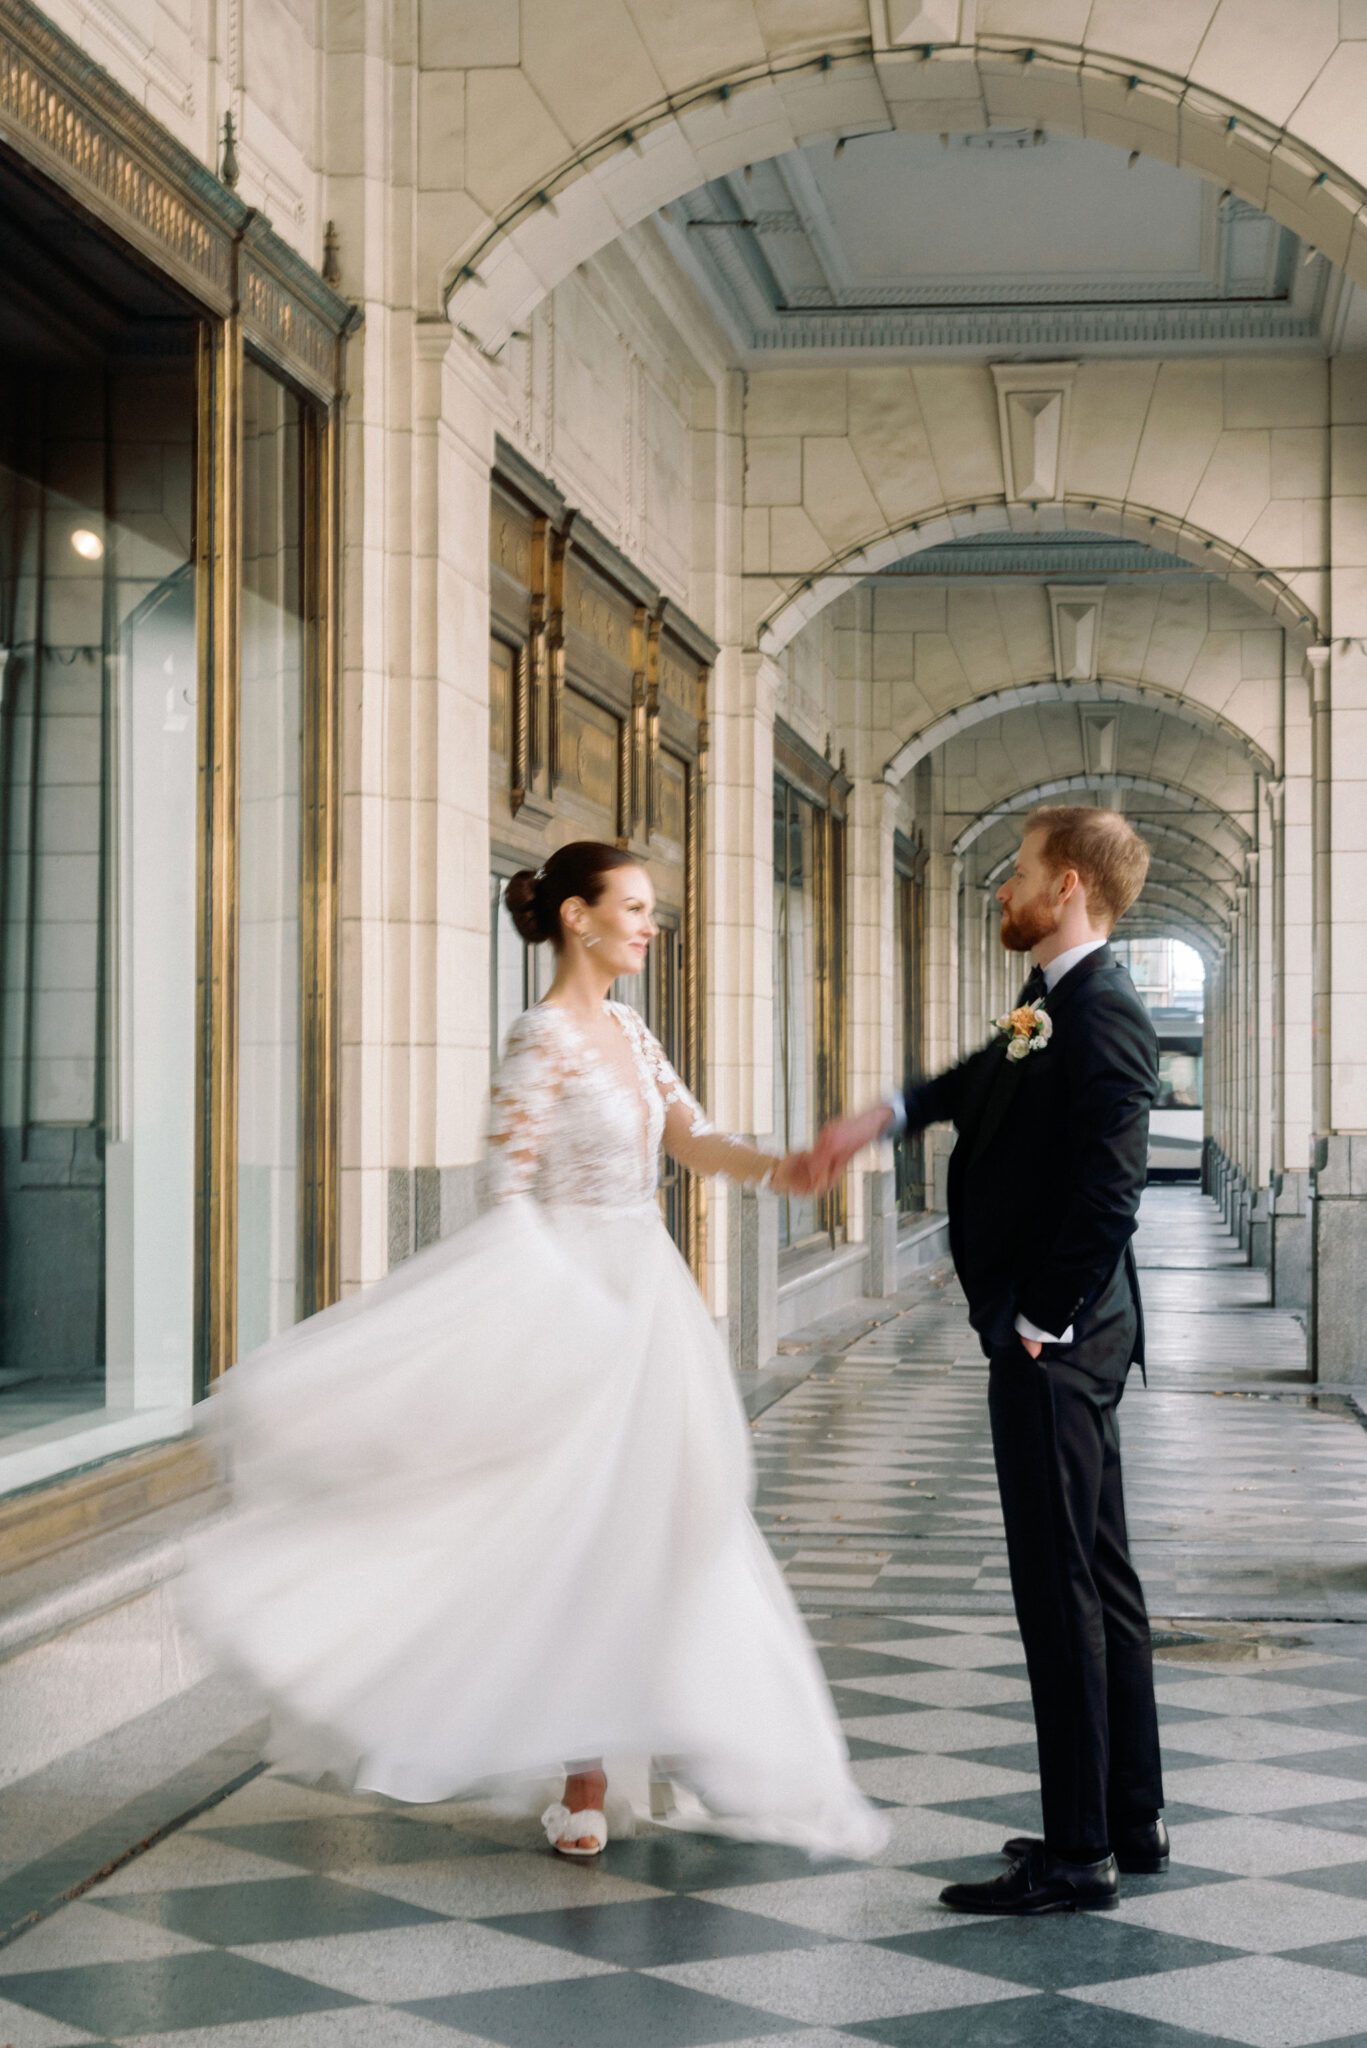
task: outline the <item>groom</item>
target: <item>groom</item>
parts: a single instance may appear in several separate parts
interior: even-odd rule
[[[998,891],[1003,945],[1036,961],[1009,1024],[978,1054],[860,1115],[832,1121],[819,1137],[812,1164],[823,1186],[872,1140],[952,1120],[958,1133],[947,1180],[951,1251],[989,1367],[989,1410],[1015,1605],[1030,1679],[1039,1755],[1045,1838],[1008,1842],[1009,1868],[989,1883],[949,1885],[941,1899],[962,1912],[1024,1914],[1115,1906],[1119,1871],[1161,1872],[1168,1861],[1149,1624],[1127,1542],[1117,1413],[1130,1364],[1144,1360],[1142,1311],[1131,1239],[1146,1172],[1148,1118],[1157,1083],[1157,1042],[1146,1011],[1106,940],[1145,883],[1150,850],[1121,815],[1102,809],[1059,806],[1030,815],[1013,872]]]

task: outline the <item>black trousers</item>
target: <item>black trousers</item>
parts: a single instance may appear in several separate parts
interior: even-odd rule
[[[990,1358],[989,1409],[1015,1607],[1024,1646],[1035,1714],[1046,1842],[1057,1854],[1105,1853],[1113,1826],[1151,1818],[1164,1804],[1149,1625],[1143,1595],[1128,1549],[1117,1412],[1124,1381],[1096,1376],[1049,1348],[1037,1362],[1018,1344]]]

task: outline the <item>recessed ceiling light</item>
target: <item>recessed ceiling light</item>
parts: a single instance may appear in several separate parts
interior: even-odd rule
[[[88,561],[98,561],[103,557],[105,550],[104,542],[100,535],[87,528],[76,528],[71,535],[71,546],[78,555]]]

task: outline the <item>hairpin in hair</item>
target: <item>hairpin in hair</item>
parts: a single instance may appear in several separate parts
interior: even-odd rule
[[[546,868],[544,864],[535,871],[533,878],[535,884],[544,881],[546,874]]]

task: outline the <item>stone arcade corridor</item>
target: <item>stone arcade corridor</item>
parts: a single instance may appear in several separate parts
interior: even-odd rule
[[[1132,1521],[1161,1641],[1159,1681],[1175,1864],[1167,1879],[1128,1879],[1116,1914],[1039,1922],[962,1922],[935,1902],[945,1879],[988,1867],[1005,1833],[1038,1825],[1029,1703],[1010,1613],[983,1411],[984,1379],[953,1286],[938,1269],[863,1324],[828,1322],[789,1343],[781,1366],[752,1385],[764,1525],[812,1622],[865,1788],[890,1808],[894,1838],[879,1867],[810,1863],[792,1852],[649,1831],[611,1844],[601,1869],[567,1867],[536,1847],[533,1827],[473,1805],[403,1811],[253,1773],[251,1732],[223,1739],[221,1687],[210,1711],[202,1689],[0,1796],[0,1908],[13,1937],[0,1951],[0,2041],[22,2048],[114,2042],[171,2048],[739,2048],[828,2048],[872,2040],[897,2048],[1202,2048],[1347,2048],[1367,2037],[1367,1441],[1352,1398],[1307,1385],[1299,1324],[1264,1305],[1265,1288],[1195,1191],[1159,1188],[1146,1197],[1140,1246],[1152,1327],[1150,1387],[1133,1386],[1124,1405]],[[82,1788],[123,1776],[129,1802],[81,1837],[61,1839]],[[68,1903],[59,1902],[150,1835],[155,1843]],[[169,1785],[147,1775],[174,1752],[184,1765]]]

